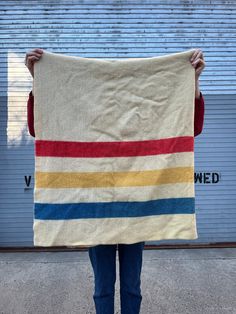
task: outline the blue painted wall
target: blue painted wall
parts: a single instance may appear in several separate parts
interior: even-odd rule
[[[123,58],[155,56],[187,50],[193,48],[201,48],[205,55],[206,67],[200,79],[200,87],[205,99],[205,118],[203,132],[195,140],[195,173],[198,180],[195,187],[196,195],[196,211],[199,239],[193,241],[179,240],[160,241],[149,243],[203,243],[236,241],[236,93],[236,27],[236,1],[230,1],[148,1],[58,1],[56,5],[54,1],[11,1],[0,1],[1,18],[0,25],[0,190],[0,246],[33,246],[33,229],[34,145],[34,139],[29,135],[27,127],[27,109],[26,105],[28,94],[32,87],[32,79],[24,63],[25,53],[29,50],[39,47],[52,52],[78,56],[100,58]]]

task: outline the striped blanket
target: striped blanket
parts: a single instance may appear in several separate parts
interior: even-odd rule
[[[146,58],[116,59],[83,58],[45,51],[39,62],[35,63],[34,78],[35,175],[34,198],[34,222],[33,226],[35,246],[91,246],[102,244],[132,243],[168,239],[197,239],[195,208],[194,171],[194,112],[195,90],[195,71],[189,60],[194,50]]]

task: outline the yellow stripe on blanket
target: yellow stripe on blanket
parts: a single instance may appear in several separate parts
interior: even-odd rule
[[[88,172],[84,172],[76,173],[72,172],[68,173],[60,172],[36,172],[36,188],[72,188],[79,187],[77,188],[100,187],[113,187],[140,186],[155,185],[171,183],[189,182],[193,181],[193,167],[179,167],[177,168],[163,169],[159,170],[123,172],[98,172],[94,173]]]

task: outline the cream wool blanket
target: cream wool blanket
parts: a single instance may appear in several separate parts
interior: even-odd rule
[[[189,61],[194,49],[156,57],[123,59],[100,59],[69,56],[45,51],[40,60],[35,63],[34,75],[35,176],[34,199],[34,246],[90,246],[102,244],[132,243],[168,239],[197,239],[195,208],[194,171],[194,115],[195,93],[195,70]]]

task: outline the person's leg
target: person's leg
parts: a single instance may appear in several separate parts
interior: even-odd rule
[[[141,288],[141,280],[142,258],[143,250],[145,242],[138,242],[140,243],[128,244],[118,244],[119,258],[120,284],[120,292],[121,310],[121,314],[136,314],[140,313],[141,301],[142,301]]]
[[[114,314],[114,296],[115,292],[116,270],[116,254],[117,244],[113,245],[98,245],[93,247],[89,247],[89,256],[92,266],[94,273],[94,279],[95,287],[93,297],[95,305],[96,313],[99,314]]]

